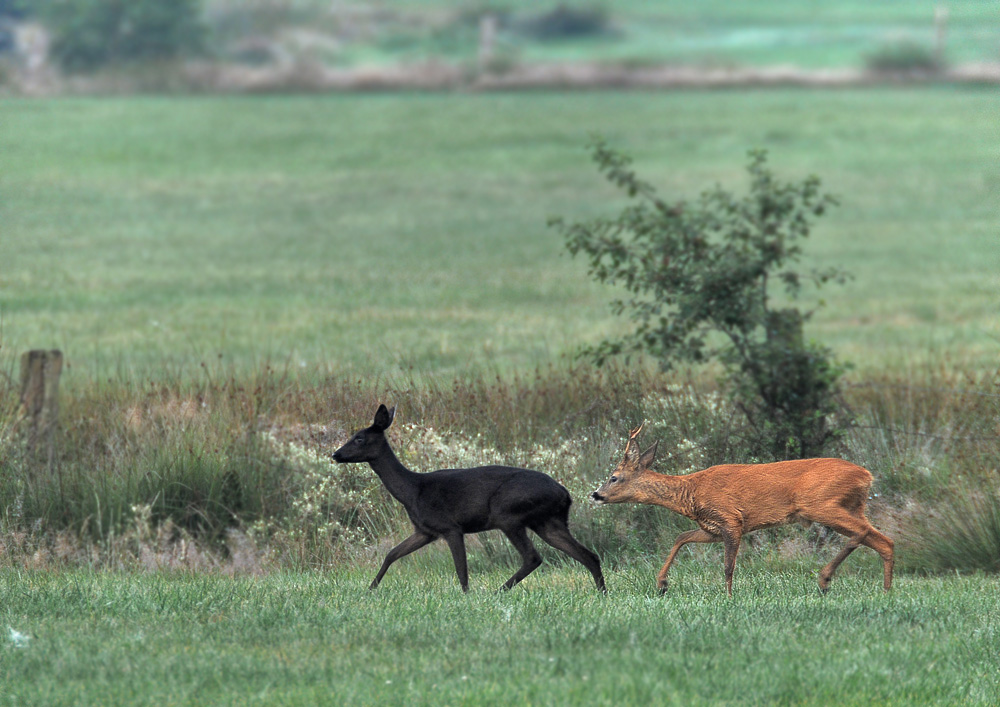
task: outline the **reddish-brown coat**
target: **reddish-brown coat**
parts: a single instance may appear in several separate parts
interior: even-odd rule
[[[725,546],[725,571],[727,591],[732,594],[732,579],[740,538],[745,534],[759,529],[797,522],[807,525],[812,522],[820,523],[848,537],[848,545],[820,572],[819,585],[825,592],[837,567],[859,544],[869,546],[882,557],[884,566],[884,590],[890,590],[894,560],[893,541],[872,527],[864,513],[873,475],[866,469],[843,459],[828,458],[786,461],[766,464],[727,464],[680,476],[660,474],[649,469],[655,456],[656,444],[640,454],[635,442],[642,426],[630,432],[624,456],[608,480],[592,496],[599,503],[630,502],[662,506],[694,520],[700,528],[679,535],[658,577],[659,590],[666,591],[668,571],[679,549],[688,542],[723,542]]]

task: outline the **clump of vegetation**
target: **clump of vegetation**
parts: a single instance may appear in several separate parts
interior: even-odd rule
[[[883,45],[865,57],[865,65],[869,71],[881,74],[931,74],[943,71],[946,67],[942,58],[933,48],[924,44],[910,40],[905,40]]]
[[[803,273],[791,268],[802,256],[801,242],[808,236],[814,219],[822,216],[835,199],[820,192],[820,179],[811,176],[799,183],[782,182],[767,168],[765,151],[750,152],[750,193],[739,198],[718,186],[703,193],[697,201],[669,203],[659,198],[651,185],[640,180],[629,166],[631,160],[599,139],[593,143],[593,158],[607,178],[635,201],[615,217],[570,224],[558,218],[550,222],[564,235],[569,252],[587,256],[594,279],[624,288],[631,298],[614,300],[613,312],[626,315],[637,325],[633,333],[621,339],[609,340],[586,351],[599,364],[620,353],[648,352],[657,357],[666,370],[681,362],[721,361],[727,370],[727,386],[748,424],[748,438],[755,454],[769,459],[819,456],[841,432],[838,382],[844,370],[829,349],[804,338],[803,327],[811,313],[783,305],[777,293],[794,302],[807,281],[819,286],[832,280],[843,281],[846,275],[834,268]]]
[[[203,49],[204,31],[200,17],[200,0],[47,0],[42,7],[42,15],[53,33],[52,55],[64,69],[71,71],[91,71],[115,64],[171,60]]]
[[[576,39],[580,38],[607,35],[612,33],[611,17],[607,10],[601,6],[577,7],[560,4],[551,10],[522,20],[517,24],[517,28],[524,34],[539,40]]]
[[[1000,572],[1000,495],[994,482],[983,489],[980,483],[961,490],[951,490],[944,500],[925,510],[922,514],[907,519],[904,528],[914,540],[910,563],[932,571],[978,570],[989,572]]]

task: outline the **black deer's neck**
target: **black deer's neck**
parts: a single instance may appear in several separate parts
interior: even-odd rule
[[[370,466],[379,477],[391,495],[408,508],[416,499],[420,475],[406,468],[398,459],[386,440],[378,457],[368,462]]]

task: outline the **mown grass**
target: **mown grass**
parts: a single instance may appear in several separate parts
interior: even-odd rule
[[[842,203],[817,226],[806,249],[810,262],[847,268],[856,278],[845,288],[829,288],[808,332],[863,370],[903,370],[929,360],[964,369],[992,369],[997,351],[995,212],[1000,187],[994,125],[1000,102],[995,92],[941,87],[928,90],[564,93],[552,94],[86,99],[4,101],[0,185],[4,233],[0,249],[0,354],[12,358],[28,348],[61,348],[69,358],[63,386],[110,377],[136,380],[191,377],[220,357],[247,372],[271,365],[301,374],[389,377],[522,371],[559,358],[622,327],[606,308],[612,293],[592,283],[546,222],[553,214],[575,219],[616,212],[618,198],[590,164],[584,145],[594,131],[636,157],[636,168],[667,197],[693,195],[717,182],[741,191],[747,148],[767,148],[776,173],[794,179],[816,172]]]
[[[997,580],[983,576],[900,579],[890,595],[880,592],[874,567],[847,568],[830,593],[822,597],[801,567],[774,568],[747,558],[738,570],[735,597],[726,598],[718,565],[694,560],[680,566],[668,596],[655,596],[650,565],[639,563],[609,573],[609,595],[597,594],[577,567],[545,565],[512,592],[497,593],[504,570],[479,571],[473,558],[472,592],[463,596],[446,567],[447,557],[431,554],[422,567],[415,557],[394,567],[377,593],[365,590],[371,569],[239,577],[213,575],[0,571],[0,700],[4,704],[352,704],[834,704],[995,704],[1000,697],[997,627],[1000,621]]]

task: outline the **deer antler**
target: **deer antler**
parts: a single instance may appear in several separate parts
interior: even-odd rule
[[[636,440],[642,429],[644,427],[645,421],[643,421],[639,426],[629,431],[629,437],[626,444],[625,452],[626,456],[629,454],[629,450],[632,445],[636,444]]]

